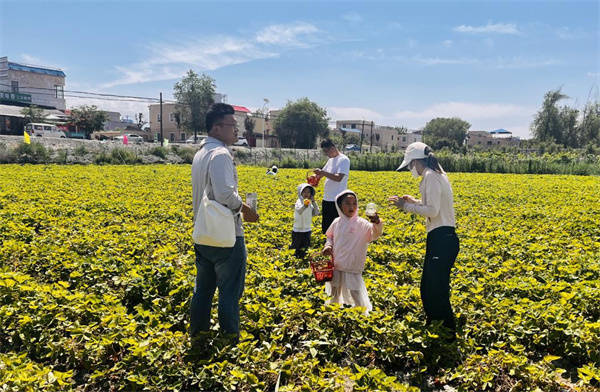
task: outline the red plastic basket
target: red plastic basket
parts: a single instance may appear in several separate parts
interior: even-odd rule
[[[311,254],[310,261],[310,266],[316,281],[319,283],[323,283],[332,280],[333,276],[334,266],[334,260],[332,255],[330,258],[319,253]]]

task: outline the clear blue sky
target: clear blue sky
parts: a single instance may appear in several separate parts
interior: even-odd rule
[[[561,87],[570,98],[565,104],[581,108],[589,98],[597,99],[600,68],[599,10],[598,1],[517,1],[325,2],[252,2],[46,1],[0,1],[0,53],[13,61],[61,67],[67,75],[66,89],[158,97],[159,91],[171,99],[173,84],[189,69],[206,73],[216,79],[217,91],[226,94],[230,103],[258,109],[268,97],[270,109],[283,107],[287,101],[306,96],[327,108],[330,119],[363,119],[386,125],[403,125],[415,130],[434,117],[458,116],[470,122],[473,130],[507,129],[527,138],[529,125],[547,90]],[[68,105],[93,104],[130,115],[141,110],[147,113],[146,105],[70,98]]]

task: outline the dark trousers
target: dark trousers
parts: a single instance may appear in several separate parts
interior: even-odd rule
[[[247,253],[243,237],[237,237],[234,246],[230,248],[222,248],[195,244],[196,264],[197,273],[190,311],[191,316],[190,327],[190,335],[193,337],[201,331],[208,331],[210,327],[210,316],[213,298],[216,288],[219,288],[218,309],[218,317],[220,329],[228,334],[239,334],[239,301],[244,289]]]
[[[438,227],[427,234],[426,252],[420,288],[421,297],[428,324],[435,320],[441,320],[444,326],[454,332],[456,330],[454,314],[450,302],[450,274],[459,251],[459,240],[453,227]]]
[[[298,232],[292,231],[292,242],[289,249],[295,249],[295,256],[299,258],[304,258],[311,244],[311,232]]]
[[[322,200],[322,233],[325,234],[327,230],[333,221],[338,217],[338,213],[334,201],[328,201]]]

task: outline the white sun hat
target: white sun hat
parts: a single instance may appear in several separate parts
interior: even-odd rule
[[[419,142],[414,142],[407,146],[404,156],[404,158],[400,166],[395,170],[400,170],[406,167],[412,160],[419,159],[423,159],[427,157],[425,153],[425,149],[429,147],[425,143]]]

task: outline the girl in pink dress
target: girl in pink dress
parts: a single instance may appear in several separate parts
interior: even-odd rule
[[[370,222],[363,218],[358,217],[358,200],[356,194],[350,190],[345,190],[336,196],[335,205],[339,215],[333,222],[326,232],[327,239],[323,251],[323,255],[334,255],[334,271],[332,281],[326,283],[326,292],[331,298],[327,303],[336,303],[364,307],[367,314],[372,308],[362,275],[365,265],[368,243],[377,239],[383,232],[383,223],[377,214],[369,218]]]

